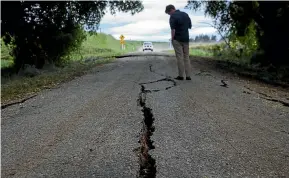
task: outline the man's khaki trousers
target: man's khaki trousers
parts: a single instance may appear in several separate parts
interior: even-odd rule
[[[189,43],[187,42],[180,42],[176,40],[173,40],[172,42],[174,49],[177,60],[179,76],[182,77],[184,77],[184,72],[186,75],[186,77],[190,77],[191,71],[191,66],[189,58]]]

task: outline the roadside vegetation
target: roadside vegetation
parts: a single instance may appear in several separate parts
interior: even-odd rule
[[[88,70],[96,66],[111,62],[113,61],[115,56],[135,51],[141,46],[141,43],[137,41],[127,41],[125,50],[121,50],[119,41],[110,35],[104,34],[87,34],[86,40],[82,44],[77,50],[70,53],[63,61],[64,62],[51,66],[46,66],[41,69],[26,69],[22,75],[18,75],[8,72],[13,69],[13,57],[9,53],[9,49],[4,43],[1,47],[1,67],[2,71],[8,71],[5,76],[2,72],[1,91],[1,98],[2,102],[6,102],[10,100],[20,99],[20,98],[31,95],[41,90],[53,87],[62,82],[72,79],[77,76],[83,75]]]
[[[218,67],[228,70],[250,77],[271,83],[280,84],[289,83],[289,10],[289,2],[274,1],[270,2],[260,1],[249,1],[245,2],[239,1],[188,1],[187,8],[196,11],[202,8],[205,9],[205,14],[213,19],[213,23],[208,25],[216,28],[219,34],[222,38],[222,43],[211,45],[193,46],[190,51],[191,55],[196,56],[207,56],[211,59],[215,60]],[[191,41],[200,41],[199,38]]]
[[[193,60],[202,57],[201,60],[209,60],[210,62],[214,62],[215,66],[220,69],[234,73],[242,76],[259,80],[263,81],[263,82],[288,88],[289,86],[289,66],[281,66],[277,68],[271,65],[261,65],[257,63],[252,62],[252,57],[254,60],[255,54],[250,55],[252,56],[242,55],[238,55],[237,50],[228,49],[224,43],[212,45],[209,44],[197,46],[190,47],[190,55]]]
[[[92,1],[88,2],[76,1],[61,1],[57,2],[43,1],[34,2],[24,1],[6,1],[1,3],[1,66],[1,98],[2,104],[25,97],[41,90],[41,89],[53,87],[60,83],[71,79],[84,73],[92,67],[113,61],[113,56],[118,55],[136,50],[140,46],[139,42],[127,41],[125,50],[121,50],[119,41],[115,39],[110,35],[96,33],[100,21],[108,8],[110,9],[110,13],[114,14],[118,11],[134,14],[143,11],[143,4],[139,1]]]

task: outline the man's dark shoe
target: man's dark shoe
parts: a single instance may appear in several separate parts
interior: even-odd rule
[[[184,78],[179,76],[174,79],[178,80],[184,80]]]
[[[191,77],[186,77],[186,80],[191,80]]]

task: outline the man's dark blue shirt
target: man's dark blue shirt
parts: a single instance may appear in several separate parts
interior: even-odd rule
[[[175,29],[175,33],[174,40],[176,40],[182,42],[189,42],[189,33],[188,29],[191,29],[192,25],[191,23],[191,19],[189,17],[187,13],[177,10],[170,16],[170,25],[171,29]]]

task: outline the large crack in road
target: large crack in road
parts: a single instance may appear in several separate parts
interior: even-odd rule
[[[140,164],[138,176],[140,178],[155,178],[156,176],[156,160],[149,154],[149,150],[154,149],[155,149],[153,142],[151,139],[151,135],[152,137],[154,130],[155,132],[155,128],[153,124],[155,119],[151,108],[149,108],[146,104],[146,97],[148,93],[163,91],[164,90],[152,90],[146,89],[145,85],[164,81],[168,81],[172,83],[172,85],[164,89],[167,90],[175,86],[176,86],[176,82],[172,79],[167,77],[159,80],[142,83],[138,83],[141,87],[141,92],[140,90],[139,96],[137,100],[137,103],[142,109],[143,116],[142,127],[140,134],[140,140],[139,138],[140,147],[134,150],[137,151],[139,159],[139,166]],[[152,65],[150,65],[150,72],[157,73],[152,70]],[[162,76],[164,76],[162,74],[157,74]]]

